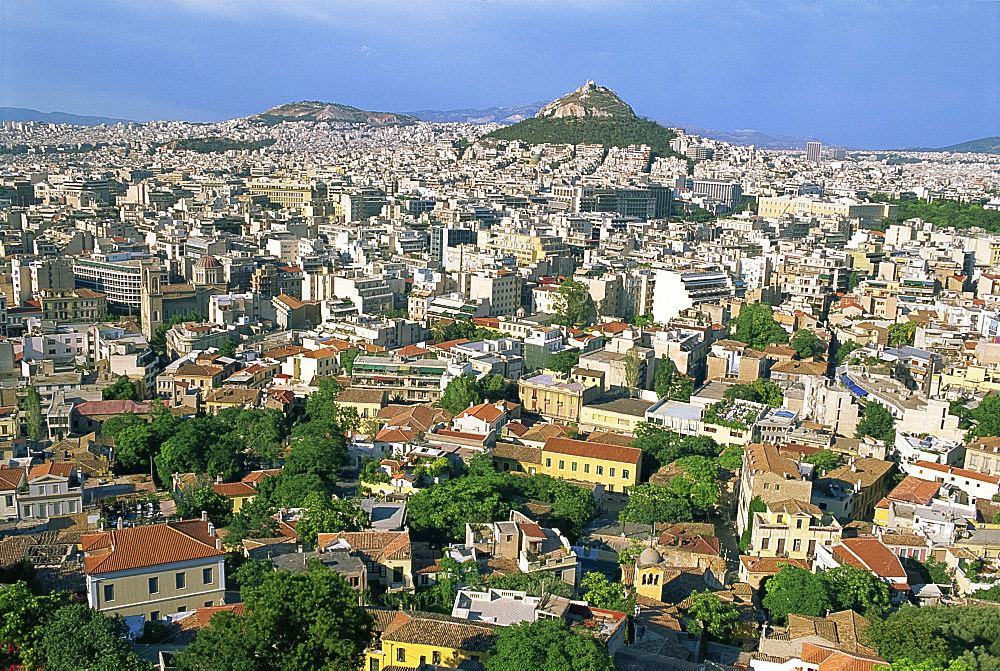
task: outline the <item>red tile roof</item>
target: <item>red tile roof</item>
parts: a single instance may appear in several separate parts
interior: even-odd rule
[[[207,522],[200,520],[190,520],[117,529],[81,536],[81,544],[87,555],[84,560],[86,574],[91,575],[142,568],[184,561],[225,556],[224,550],[216,549],[216,545],[205,541],[216,539],[208,534]],[[107,552],[95,553],[100,550]]]
[[[565,438],[552,437],[546,441],[543,451],[548,452],[594,459],[600,459],[635,465],[640,461],[641,450],[637,448],[582,441]]]
[[[907,575],[900,562],[899,558],[877,538],[869,537],[861,537],[844,539],[837,545],[832,548],[834,556],[843,563],[868,570],[882,578],[897,578],[905,581]]]
[[[0,491],[7,491],[16,489],[20,482],[25,475],[26,469],[21,467],[17,468],[12,468],[0,467]]]
[[[921,460],[913,461],[913,466],[920,467],[946,474],[962,478],[973,479],[983,482],[987,482],[995,484],[1000,484],[1000,477],[983,474],[978,472],[947,465],[938,464]]]
[[[213,491],[224,496],[230,497],[253,496],[256,490],[251,485],[246,482],[236,482],[232,483],[213,483]]]
[[[43,464],[31,467],[27,477],[29,481],[48,475],[54,475],[62,477],[69,477],[73,474],[71,464],[65,463],[48,462]]]

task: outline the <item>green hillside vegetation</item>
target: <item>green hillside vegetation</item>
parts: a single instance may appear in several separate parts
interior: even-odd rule
[[[878,202],[887,202],[898,205],[898,213],[896,218],[882,220],[887,224],[900,223],[912,218],[919,218],[933,223],[938,226],[963,229],[978,227],[992,233],[1000,232],[1000,211],[984,209],[982,205],[942,199],[929,202],[914,199],[902,200],[891,199],[884,194],[876,194],[869,199]]]
[[[204,137],[200,138],[184,138],[154,145],[154,149],[162,147],[168,149],[190,151],[203,154],[212,153],[219,153],[231,150],[247,150],[251,151],[273,145],[276,140],[272,138],[268,138],[254,141],[242,141],[229,138]]]
[[[553,143],[558,144],[600,144],[605,146],[624,147],[634,144],[648,144],[658,156],[680,156],[670,148],[670,142],[675,136],[674,132],[647,119],[620,117],[570,117],[566,118],[534,117],[490,133],[485,137],[501,140],[518,140],[531,144]]]
[[[287,121],[327,122],[340,123],[368,123],[376,125],[412,125],[418,121],[415,117],[387,112],[375,112],[363,110],[347,105],[317,101],[302,101],[277,106],[250,118],[265,125],[274,125]]]

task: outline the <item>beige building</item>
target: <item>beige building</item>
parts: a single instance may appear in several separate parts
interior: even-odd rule
[[[836,217],[851,219],[860,219],[867,222],[876,222],[888,217],[894,217],[898,210],[898,206],[885,203],[870,203],[848,198],[828,199],[805,196],[780,196],[776,197],[762,197],[758,199],[758,215],[764,217],[782,217],[788,215],[823,218]]]
[[[756,556],[801,559],[814,559],[817,545],[833,546],[841,541],[842,526],[832,517],[824,514],[818,507],[807,502],[786,499],[766,503],[767,511],[753,512],[751,542],[745,553]]]
[[[757,496],[766,504],[779,501],[790,500],[809,504],[812,492],[812,482],[804,478],[799,471],[797,462],[779,451],[777,445],[767,444],[751,444],[745,448],[741,475],[739,501],[737,513],[737,527],[740,534],[754,523],[749,512],[751,501]]]
[[[86,575],[87,603],[91,608],[112,615],[144,615],[150,620],[160,620],[164,615],[223,604],[225,589],[225,552],[212,524],[204,517],[200,519],[113,529],[95,534],[84,534],[81,538]]]
[[[88,289],[81,288],[69,291],[55,290],[44,290],[39,297],[41,305],[43,319],[61,322],[93,322],[108,313],[106,294]]]

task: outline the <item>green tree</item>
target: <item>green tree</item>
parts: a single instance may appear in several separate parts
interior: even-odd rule
[[[754,513],[762,512],[766,512],[767,507],[760,496],[754,496],[751,500],[748,510],[748,526],[744,531],[740,538],[739,546],[741,553],[747,553],[752,539],[752,522]]]
[[[571,631],[562,619],[545,618],[501,628],[486,665],[487,671],[613,671],[614,667],[612,660],[605,647],[592,636],[585,633]]]
[[[835,469],[840,464],[841,460],[840,455],[830,450],[821,450],[806,456],[802,460],[803,462],[814,464],[819,475],[822,475],[831,470]]]
[[[223,669],[234,671],[258,671],[267,667],[260,663],[256,650],[257,644],[250,629],[250,619],[244,616],[239,616],[229,612],[219,612],[212,616],[207,627],[199,629],[195,640],[174,658],[174,663],[183,671],[219,671]]]
[[[876,401],[868,402],[856,427],[856,437],[869,436],[878,440],[885,441],[887,445],[891,445],[895,440],[894,420],[889,411]]]
[[[773,576],[767,579],[764,585],[765,595],[761,604],[770,612],[772,620],[782,624],[786,621],[788,613],[793,613],[811,616],[823,616],[833,605],[827,590],[827,585],[822,576],[798,567],[785,565]]]
[[[675,364],[665,355],[658,360],[654,376],[654,388],[659,398],[664,398],[669,396],[671,388],[672,379],[675,372]]]
[[[439,406],[456,415],[472,405],[480,404],[482,397],[479,383],[475,375],[471,373],[466,373],[456,377],[449,382],[438,402]]]
[[[827,344],[812,331],[808,329],[800,329],[794,333],[789,343],[791,347],[795,350],[800,359],[819,358],[823,358],[828,350]]]
[[[62,591],[41,595],[34,594],[26,582],[20,581],[0,590],[0,647],[5,644],[14,647],[19,662],[29,668],[34,668],[43,664],[45,657],[42,642],[47,625],[53,621],[58,611],[71,602],[71,593]]]
[[[579,328],[592,324],[596,318],[596,307],[586,284],[571,277],[562,282],[555,300],[556,317],[552,319],[552,323],[570,327]]]
[[[1000,436],[1000,396],[990,395],[982,399],[977,407],[969,411],[969,418],[975,422],[967,436],[969,440],[982,437]]]
[[[738,317],[734,320],[735,326],[734,336],[736,340],[745,343],[754,349],[761,350],[765,349],[768,344],[788,342],[788,333],[774,321],[772,306],[764,303],[753,303],[742,306]]]
[[[635,430],[636,438],[629,444],[643,452],[644,473],[648,474],[654,472],[660,467],[685,456],[693,455],[715,457],[721,452],[720,446],[711,438],[699,436],[685,436],[648,422],[642,422],[637,425]]]
[[[917,326],[917,322],[913,321],[891,324],[888,328],[888,342],[891,347],[899,347],[907,345],[913,345]]]
[[[154,429],[146,423],[128,426],[119,430],[114,439],[115,470],[123,472],[146,472],[149,468],[150,458],[155,455],[157,443]]]
[[[203,416],[189,419],[182,422],[177,426],[173,434],[162,443],[159,453],[154,460],[161,483],[169,483],[172,473],[207,473],[211,475],[222,474],[224,481],[231,481],[242,469],[245,461],[244,446],[236,435],[227,435],[227,428],[214,416]]]
[[[438,545],[464,538],[465,523],[488,522],[507,518],[512,508],[508,494],[504,490],[498,479],[486,478],[462,477],[424,488],[407,501],[407,509],[411,528],[415,537]]]
[[[550,370],[562,373],[565,375],[569,375],[573,368],[578,365],[580,354],[578,349],[567,350],[551,355],[547,366]]]
[[[45,433],[45,426],[41,406],[41,398],[37,390],[34,386],[27,387],[27,393],[24,404],[25,418],[28,438],[33,441],[40,441],[43,437]]]
[[[693,520],[693,507],[691,501],[677,494],[669,488],[647,482],[640,484],[632,489],[626,506],[619,514],[619,520],[641,524],[648,524],[685,522]]]
[[[612,610],[629,614],[634,611],[635,597],[620,583],[610,582],[604,574],[597,572],[591,571],[585,573],[581,581],[581,586],[585,591],[584,597],[588,604],[594,607]]]
[[[226,541],[227,545],[235,547],[241,543],[243,539],[266,538],[273,538],[280,535],[277,522],[271,517],[276,509],[261,495],[260,488],[266,486],[262,482],[258,489],[258,495],[254,500],[243,505],[240,510],[234,515],[227,529]],[[274,480],[278,478],[269,478],[264,481]]]
[[[48,671],[76,671],[80,669],[90,669],[96,671],[127,671],[152,670],[153,664],[140,660],[124,637],[129,630],[122,617],[110,617],[83,604],[71,604],[59,609],[52,620],[46,625],[41,644],[45,658],[44,668]]]
[[[706,589],[702,592],[694,592],[690,595],[691,605],[685,610],[684,615],[688,620],[687,631],[694,634],[706,635],[712,640],[724,643],[729,642],[738,624],[740,614],[732,604],[723,602],[718,595]]]
[[[840,366],[844,364],[852,353],[857,350],[862,348],[862,345],[852,340],[849,340],[837,346],[835,355],[833,356],[835,366]]]
[[[340,353],[340,363],[346,375],[352,375],[353,364],[360,351],[355,348],[350,348]]]
[[[845,565],[820,573],[827,585],[827,592],[836,610],[851,610],[867,616],[881,615],[890,607],[890,598],[889,587],[866,570]]]
[[[275,570],[270,561],[266,559],[248,559],[236,569],[230,578],[240,585],[241,599],[245,600],[246,596],[244,589],[248,593],[262,584],[267,576]]]
[[[524,591],[528,594],[534,596],[541,596],[542,592],[567,598],[574,598],[573,588],[565,582],[543,571],[527,573],[520,572],[503,575],[498,574],[487,582],[489,587],[498,589]]]
[[[135,384],[131,382],[127,376],[122,376],[113,384],[102,389],[102,398],[105,400],[127,400],[138,401],[142,399],[141,395],[138,391]]]
[[[210,521],[217,527],[224,527],[231,523],[232,517],[232,503],[228,498],[221,494],[216,493],[211,485],[191,485],[182,488],[175,494],[176,510],[177,517],[181,519],[195,519],[200,517],[203,511],[207,513]]]
[[[945,664],[927,659],[920,662],[912,662],[906,658],[892,663],[889,667],[889,671],[972,671],[972,669],[964,659],[954,659]]]
[[[128,412],[113,416],[101,423],[101,434],[113,438],[117,438],[121,431],[128,427],[146,426],[147,422],[145,418],[135,413]]]
[[[947,640],[941,635],[941,631],[926,618],[918,616],[912,608],[902,608],[885,620],[873,619],[864,633],[868,643],[877,649],[880,657],[889,661],[909,660],[918,663],[929,661],[943,664],[947,662],[951,654]]]
[[[233,358],[236,354],[237,344],[234,340],[228,340],[221,342],[218,348],[218,354],[223,357]]]
[[[734,472],[739,471],[742,465],[744,451],[742,447],[738,445],[731,445],[726,447],[720,456],[718,462],[720,467]]]
[[[640,360],[638,348],[634,346],[625,353],[624,366],[624,378],[625,386],[629,389],[630,393],[639,386],[640,368]]]
[[[316,547],[318,533],[329,533],[359,531],[368,527],[370,520],[368,513],[354,500],[340,499],[332,499],[312,492],[305,500],[303,513],[296,525],[296,532],[299,539],[311,547]]]
[[[781,407],[783,403],[783,390],[778,384],[761,379],[756,379],[752,383],[732,385],[727,388],[724,393],[725,398],[731,400],[737,399],[746,400],[767,405],[771,407]]]
[[[390,477],[381,467],[379,461],[372,459],[363,459],[359,477],[361,482],[374,484],[377,483],[386,483],[390,482]]]
[[[224,410],[218,415],[220,421],[226,424],[245,446],[251,455],[264,462],[272,463],[278,459],[283,451],[286,430],[284,413],[277,409],[255,409],[249,410],[233,408]]]

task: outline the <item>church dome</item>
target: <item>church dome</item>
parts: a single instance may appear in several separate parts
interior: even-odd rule
[[[649,547],[642,551],[639,556],[638,561],[639,564],[648,565],[658,564],[662,558],[660,554],[656,549]]]
[[[213,256],[209,255],[200,258],[195,262],[194,267],[197,268],[203,268],[207,269],[212,268],[219,268],[220,264],[218,260]]]

